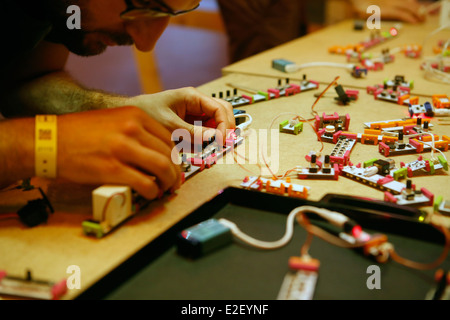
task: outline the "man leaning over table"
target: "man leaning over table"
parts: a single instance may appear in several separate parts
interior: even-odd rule
[[[128,185],[146,198],[152,199],[166,191],[177,189],[180,185],[180,169],[171,159],[172,148],[171,131],[180,128],[185,129],[194,135],[194,126],[184,121],[187,114],[205,114],[217,124],[217,129],[202,128],[201,133],[205,141],[220,132],[225,140],[226,130],[236,127],[231,105],[223,100],[210,98],[193,88],[185,88],[146,95],[128,97],[86,88],[74,80],[64,69],[70,51],[81,56],[99,55],[109,46],[134,44],[141,51],[150,51],[167,26],[171,16],[188,12],[197,8],[201,0],[2,0],[0,7],[4,15],[0,22],[3,32],[3,60],[1,76],[0,110],[5,119],[0,120],[0,186],[5,187],[17,181],[33,176],[56,177],[83,184],[121,184]],[[81,19],[80,28],[69,28],[67,21],[71,16],[69,8],[78,8]],[[35,144],[42,154],[35,154]]]

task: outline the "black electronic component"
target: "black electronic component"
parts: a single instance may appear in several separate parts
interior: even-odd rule
[[[347,94],[341,85],[337,85],[336,87],[335,85],[335,90],[338,95],[337,99],[336,97],[335,99],[339,102],[345,105],[351,101],[350,97]]]
[[[406,189],[404,191],[404,195],[406,199],[406,200],[410,200],[414,199],[415,195],[415,193],[412,186],[412,180],[408,179],[406,182]]]
[[[183,153],[181,156],[181,159],[180,168],[182,172],[188,172],[191,168],[191,164],[188,162],[186,154]]]
[[[311,155],[311,156],[309,172],[312,173],[317,173],[318,171],[318,167],[316,163],[317,159],[317,156],[314,154]]]
[[[379,159],[380,160],[375,161],[374,164],[378,169],[378,174],[383,175],[388,175],[390,172],[390,163],[387,161]]]
[[[53,213],[54,211],[52,206],[50,202],[44,193],[41,188],[38,188],[43,198],[29,201],[25,206],[20,209],[17,213],[19,217],[20,221],[29,227],[33,227],[38,225],[47,221],[49,213]]]
[[[235,117],[235,125],[238,126],[246,121],[246,117]],[[234,114],[235,116],[241,114],[245,114],[246,112],[247,111],[237,109],[233,109]]]
[[[48,217],[47,207],[42,199],[35,199],[37,200],[32,200],[28,202],[25,206],[20,209],[17,213],[21,222],[30,227],[36,226],[47,221]]]
[[[354,23],[354,30],[364,30],[364,27],[366,23],[365,20],[355,20]]]
[[[283,85],[283,79],[278,79],[277,84],[278,84],[276,88],[281,91],[287,89],[285,88],[289,88],[290,84],[290,78],[285,78],[284,81],[285,82]]]
[[[309,84],[309,81],[307,79],[307,75],[305,74],[303,74],[302,79],[302,84],[307,85],[305,84]]]
[[[399,85],[403,83],[405,80],[404,81],[404,76],[400,75],[396,75],[394,79],[395,84]]]
[[[323,173],[331,173],[330,158],[330,156],[329,155],[325,155],[324,164],[322,170]]]

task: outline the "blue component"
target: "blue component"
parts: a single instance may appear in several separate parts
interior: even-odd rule
[[[182,231],[182,232],[178,234],[177,241],[177,251],[180,255],[192,258],[197,258],[202,256],[219,248],[231,243],[232,241],[232,234],[230,229],[215,219],[209,219]]]
[[[409,113],[411,118],[413,117],[414,113],[414,111],[411,104],[410,104],[408,108]]]
[[[234,115],[246,113],[244,110],[234,109],[233,110]]]
[[[355,67],[353,70],[352,75],[357,78],[361,78],[363,74],[366,75],[367,75],[367,69],[358,67]]]
[[[433,108],[430,102],[425,102],[424,105],[425,110],[425,114],[428,116],[433,116]]]
[[[286,72],[286,67],[287,65],[291,65],[295,64],[294,62],[283,59],[276,59],[272,60],[272,66],[273,68],[283,72]]]

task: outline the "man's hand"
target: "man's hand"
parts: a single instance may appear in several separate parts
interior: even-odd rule
[[[159,93],[139,96],[131,98],[127,101],[131,105],[137,106],[143,109],[153,118],[162,124],[171,131],[178,129],[186,129],[191,133],[191,137],[194,138],[194,133],[201,132],[203,141],[207,140],[215,135],[217,129],[219,131],[224,143],[226,138],[227,130],[235,128],[235,120],[231,104],[222,99],[215,99],[207,96],[194,88],[181,88],[183,89],[169,90]],[[215,130],[202,125],[201,130],[195,129],[193,123],[188,123],[190,116],[203,116],[214,121],[217,126]]]
[[[416,23],[424,21],[425,17],[422,13],[422,5],[419,1],[415,0],[378,0],[374,1],[362,0],[350,0],[357,14],[362,17],[367,17],[366,9],[371,5],[376,5],[380,7],[381,11],[381,18],[384,20],[397,20],[410,23]]]
[[[140,109],[135,107],[123,107],[117,108],[84,112],[58,116],[58,144],[57,167],[58,177],[85,184],[123,184],[129,186],[143,196],[149,199],[153,199],[167,190],[175,189],[180,186],[180,169],[171,161],[171,151],[174,146],[172,141],[170,132]]]

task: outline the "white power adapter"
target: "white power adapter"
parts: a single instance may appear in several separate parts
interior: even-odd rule
[[[127,186],[104,185],[96,189],[92,192],[93,208],[93,220],[98,222],[108,228],[112,228],[116,226],[132,215],[131,191],[129,187]]]

